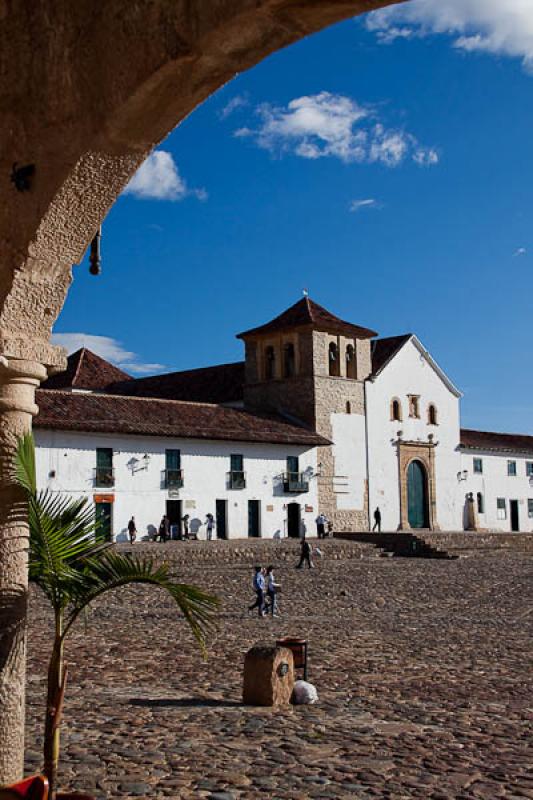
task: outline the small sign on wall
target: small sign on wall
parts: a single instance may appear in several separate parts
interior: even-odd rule
[[[308,513],[312,513],[313,511],[313,506],[309,505],[305,505],[305,512]]]
[[[274,510],[274,506],[272,505],[267,505],[266,507],[266,511],[269,512],[273,512]]]
[[[95,503],[113,503],[115,498],[114,495],[94,495],[93,498]]]
[[[192,500],[186,500],[185,503],[185,508],[194,509],[196,508],[196,501]]]

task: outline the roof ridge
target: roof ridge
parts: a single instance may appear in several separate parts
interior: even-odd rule
[[[484,430],[477,428],[467,428],[461,427],[459,432],[467,432],[487,434],[491,435],[500,436],[507,436],[533,438],[533,434],[523,433],[515,433],[509,432],[488,430]]]
[[[199,372],[203,370],[215,369],[225,367],[236,366],[245,364],[245,360],[241,360],[237,361],[227,362],[221,364],[217,364],[191,368],[182,370],[175,370],[170,372],[158,373],[151,375],[147,375],[140,377],[130,379],[137,382],[177,375],[181,375],[185,373],[195,372]],[[119,381],[115,381],[114,383],[119,383]]]
[[[81,393],[85,396],[94,396],[108,398],[118,400],[156,402],[176,404],[229,408],[220,403],[209,403],[205,401],[198,401],[178,400],[170,398],[163,398],[139,395],[128,395],[116,394],[100,390],[89,390]],[[63,394],[68,396],[72,396],[74,392],[64,389],[55,389],[41,388],[36,391],[48,392],[56,394]],[[239,411],[243,409],[236,409],[232,406],[232,410]]]
[[[86,350],[86,349],[83,345],[80,349],[73,354],[71,354],[75,356],[79,352],[79,357],[77,363],[76,369],[75,369],[73,377],[71,381],[71,385],[74,385],[75,381],[78,376],[81,366]]]

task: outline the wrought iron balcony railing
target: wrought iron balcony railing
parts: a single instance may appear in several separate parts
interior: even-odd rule
[[[167,469],[163,471],[163,484],[164,488],[169,489],[175,489],[182,488],[184,484],[183,469]]]
[[[114,469],[107,467],[96,467],[93,471],[94,486],[100,488],[109,488],[114,487],[115,483]]]
[[[246,473],[242,471],[233,470],[227,473],[228,484],[228,488],[237,490],[246,488]]]
[[[304,493],[309,491],[309,481],[304,473],[288,472],[284,474],[283,479],[284,493]]]

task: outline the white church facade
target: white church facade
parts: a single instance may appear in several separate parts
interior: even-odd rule
[[[238,336],[245,344],[245,362],[134,379],[86,349],[70,355],[67,371],[51,377],[38,392],[39,413],[34,422],[39,486],[91,499],[110,539],[125,539],[127,522],[133,514],[140,536],[152,535],[165,514],[179,534],[186,514],[190,528],[200,538],[206,537],[206,514],[214,514],[218,538],[284,538],[315,532],[314,518],[323,511],[338,531],[365,531],[373,526],[375,508],[380,508],[382,530],[446,530],[533,531],[533,437],[460,429],[460,393],[414,334],[379,339],[374,331],[343,321],[306,297],[273,320]]]

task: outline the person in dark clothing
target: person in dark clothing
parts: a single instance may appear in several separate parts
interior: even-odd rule
[[[311,546],[304,536],[302,539],[300,561],[297,566],[298,569],[302,568],[305,562],[308,566],[310,569],[314,566],[311,560]]]
[[[188,540],[189,536],[189,514],[185,514],[182,518],[183,528],[183,538]]]
[[[377,529],[378,532],[381,532],[381,513],[379,507],[376,507],[375,511],[374,512],[374,525],[372,529],[373,532]]]
[[[136,526],[135,521],[133,516],[132,516],[128,523],[127,530],[128,528],[128,533],[130,541],[130,545],[134,543],[136,538]]]
[[[165,543],[169,537],[170,528],[168,516],[164,516],[161,521],[159,528],[158,534],[160,542]]]
[[[253,578],[253,587],[256,594],[256,601],[249,607],[249,611],[251,611],[257,607],[259,616],[261,617],[265,615],[265,580],[261,566],[256,566]]]

